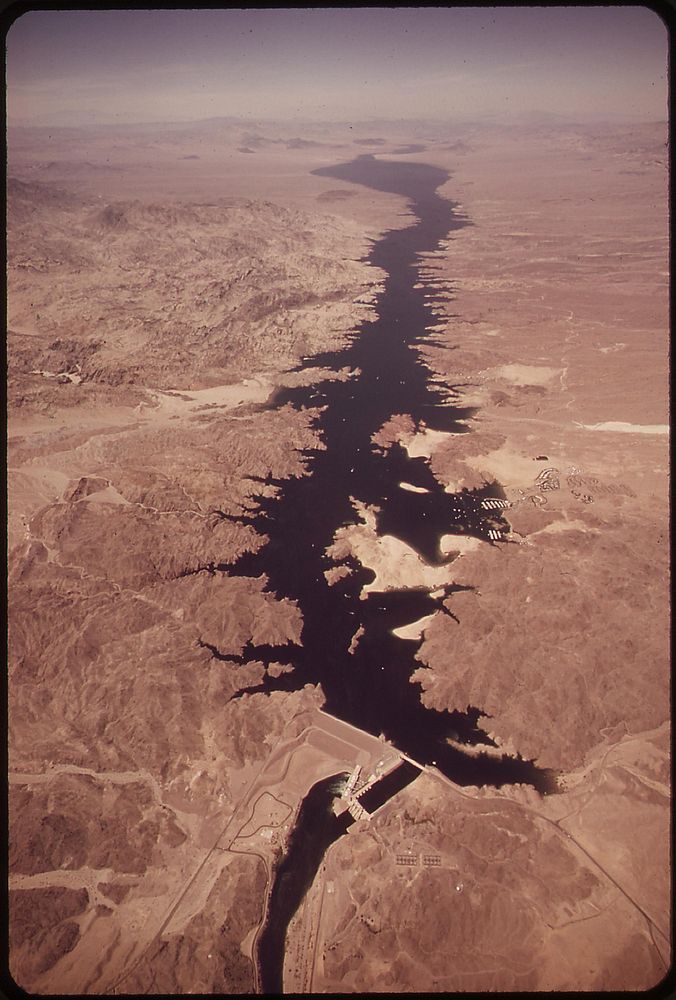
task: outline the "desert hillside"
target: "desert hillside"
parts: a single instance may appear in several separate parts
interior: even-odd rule
[[[265,674],[264,663],[236,664],[245,645],[272,647],[300,641],[300,608],[267,592],[265,578],[232,578],[209,570],[261,545],[263,537],[228,518],[247,508],[262,479],[305,475],[304,450],[321,446],[310,412],[264,406],[278,386],[314,376],[289,372],[304,356],[340,346],[368,309],[380,275],[362,262],[366,241],[354,222],[255,199],[157,200],[102,198],[44,180],[10,178],[8,185],[8,446],[10,617],[10,860],[12,880],[12,973],[25,988],[48,992],[109,990],[159,933],[175,900],[209,856],[251,768],[258,766],[295,714],[319,698],[315,690],[231,700],[233,694]],[[194,955],[179,975],[208,992],[251,991],[254,968],[238,946],[262,917],[265,870],[251,855],[214,867],[202,888],[219,917],[236,906],[220,937],[221,964]],[[187,923],[184,933],[199,934],[207,911]]]
[[[270,537],[250,520],[258,497],[277,497],[286,480],[309,482],[309,455],[325,448],[321,392],[299,408],[278,399],[286,387],[353,384],[361,373],[320,354],[344,348],[377,314],[386,274],[367,260],[379,238],[414,221],[405,198],[312,172],[366,153],[448,172],[440,191],[465,223],[419,260],[415,279],[431,305],[432,327],[413,347],[432,381],[465,413],[463,433],[436,432],[404,411],[392,414],[370,440],[383,456],[398,445],[432,474],[443,497],[493,489],[497,539],[446,533],[439,541],[449,558],[432,567],[399,538],[379,534],[377,511],[352,498],[363,523],[337,526],[325,579],[335,585],[360,568],[371,573],[362,596],[389,591],[441,594],[434,612],[394,633],[411,645],[412,683],[427,708],[463,712],[474,705],[494,755],[519,755],[557,773],[557,794],[542,796],[525,784],[461,788],[433,767],[331,847],[289,929],[285,965],[287,991],[442,991],[648,988],[669,966],[669,479],[667,179],[664,126],[444,123],[279,126],[218,120],[176,128],[12,130],[8,190],[8,357],[10,968],[19,985],[34,993],[244,993],[260,988],[255,949],[275,874],[301,801],[313,782],[344,769],[345,741],[317,724],[322,686],[294,684],[290,652],[302,643],[304,607],[274,591],[267,576],[229,572],[238,556],[263,551]],[[373,760],[396,751],[373,735]],[[281,677],[280,690],[246,692]]]

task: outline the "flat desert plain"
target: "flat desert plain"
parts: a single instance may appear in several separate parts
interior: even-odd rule
[[[278,388],[349,375],[298,365],[300,359],[341,348],[375,311],[384,274],[365,260],[374,240],[412,221],[404,198],[309,173],[363,153],[441,166],[450,176],[440,190],[467,223],[420,261],[419,281],[435,295],[435,333],[419,349],[432,379],[473,411],[465,434],[437,434],[397,413],[380,436],[424,457],[449,493],[498,483],[508,529],[496,544],[464,541],[453,579],[466,587],[422,623],[415,675],[425,705],[453,710],[476,706],[497,749],[557,771],[558,792],[543,797],[526,785],[460,788],[432,767],[370,817],[360,819],[329,850],[287,933],[284,988],[323,992],[646,989],[662,979],[671,963],[669,824],[668,291],[666,126],[471,126],[251,126],[220,120],[175,128],[10,129],[8,197],[8,360],[10,971],[16,982],[31,993],[245,993],[260,989],[255,949],[274,875],[300,802],[314,782],[346,765],[333,743],[312,736],[323,700],[320,686],[235,696],[287,666],[241,656],[250,647],[283,648],[302,641],[302,607],[267,590],[266,581],[218,570],[267,540],[240,516],[276,481],[307,475],[307,454],[323,446],[315,409],[268,406]],[[380,548],[379,574],[405,585],[395,551]]]

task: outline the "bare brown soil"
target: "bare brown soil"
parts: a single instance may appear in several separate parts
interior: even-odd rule
[[[584,816],[555,823],[547,802],[512,801],[506,796],[459,791],[443,779],[425,775],[330,849],[321,882],[321,919],[312,991],[358,992],[459,992],[644,989],[661,980],[668,966],[669,932],[666,912],[652,895],[626,878],[634,863],[646,873],[642,851],[660,843],[660,854],[650,868],[660,882],[667,859],[667,810],[659,792],[649,793],[649,771],[640,766],[634,778],[616,761],[613,767],[608,760],[593,777],[602,784]],[[628,824],[647,811],[647,796],[654,807],[650,831],[638,849],[635,840],[628,856],[609,865],[609,854],[620,847],[617,820]],[[579,831],[596,827],[608,810],[616,812],[609,842]],[[644,740],[664,760],[664,739]]]
[[[9,146],[9,259],[10,915],[11,971],[20,986],[37,993],[247,993],[258,986],[252,957],[275,862],[298,804],[314,780],[361,759],[328,723],[316,726],[319,690],[230,698],[239,687],[260,681],[266,666],[226,661],[249,642],[278,645],[300,639],[302,610],[265,592],[265,579],[230,578],[211,569],[263,544],[254,530],[223,517],[249,508],[258,477],[304,475],[303,449],[321,446],[309,411],[264,409],[276,387],[322,376],[288,371],[303,355],[340,346],[365,316],[382,275],[362,262],[372,238],[407,221],[403,199],[314,177],[308,171],[367,151],[382,156],[417,137],[394,129],[382,141],[338,130],[256,131],[226,124],[209,130],[11,132]],[[418,623],[423,636],[416,675],[427,704],[454,709],[476,704],[498,745],[561,771],[561,794],[541,799],[525,788],[462,791],[431,771],[336,843],[289,932],[289,955],[312,955],[301,980],[316,992],[647,988],[669,965],[668,467],[666,185],[663,130],[658,127],[505,131],[430,129],[426,150],[407,157],[451,170],[445,189],[472,221],[423,264],[441,294],[435,343],[422,350],[432,373],[477,409],[466,435],[439,436],[396,414],[373,440],[382,449],[396,440],[428,459],[440,482],[452,490],[498,480],[508,500],[506,542],[456,545],[463,557],[443,571],[471,588],[448,601],[457,622],[442,613]],[[439,585],[432,569],[373,531],[366,509],[363,524],[337,541],[392,585]]]
[[[247,169],[246,191],[236,170],[190,177],[190,166],[175,155],[160,177],[144,138],[129,141],[133,164],[123,154],[112,172],[86,156],[73,136],[62,136],[47,164],[40,157],[47,135],[23,135],[10,144],[17,175],[9,181],[9,279],[10,797],[12,897],[12,973],[23,988],[49,993],[106,991],[128,972],[131,990],[248,992],[255,982],[251,954],[239,946],[261,923],[268,875],[258,858],[218,852],[219,864],[205,861],[287,721],[319,696],[310,692],[229,701],[235,691],[262,678],[264,664],[237,665],[220,657],[240,654],[247,643],[279,645],[300,640],[300,609],[265,592],[265,579],[237,579],[209,571],[264,541],[254,531],[223,518],[249,507],[256,477],[304,475],[302,450],[322,445],[311,426],[313,413],[263,408],[276,386],[312,378],[287,371],[304,355],[336,347],[369,311],[368,301],[381,275],[359,262],[368,246],[356,223],[322,214],[315,195],[271,203],[267,173]],[[200,902],[178,929],[162,929],[200,866]],[[82,142],[116,159],[110,138],[89,135]],[[286,185],[300,195],[311,161]]]
[[[452,283],[454,318],[445,319],[447,347],[428,351],[430,365],[480,405],[469,436],[449,437],[435,450],[431,465],[443,480],[461,485],[498,479],[512,505],[504,514],[513,531],[498,553],[484,548],[464,556],[456,579],[477,588],[452,601],[460,623],[439,615],[428,631],[419,656],[426,668],[417,672],[431,704],[481,704],[490,715],[490,730],[546,764],[566,771],[580,765],[600,745],[602,729],[623,724],[634,734],[655,728],[668,718],[668,599],[667,496],[668,412],[666,185],[662,133],[656,128],[595,135],[585,132],[488,140],[460,158],[448,190],[461,201],[473,225],[456,234],[447,252],[429,261],[430,273]],[[477,653],[491,671],[475,671]]]

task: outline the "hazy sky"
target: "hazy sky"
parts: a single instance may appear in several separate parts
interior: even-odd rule
[[[13,23],[7,38],[7,81],[10,122],[73,125],[88,122],[172,121],[236,115],[258,118],[288,117],[355,120],[371,118],[435,118],[542,111],[570,115],[623,115],[647,119],[667,117],[667,31],[660,18],[647,7],[575,7],[318,8],[310,9],[30,11]]]

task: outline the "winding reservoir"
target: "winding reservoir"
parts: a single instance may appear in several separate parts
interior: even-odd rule
[[[420,254],[434,252],[452,232],[467,224],[436,191],[449,177],[441,168],[401,161],[385,161],[366,154],[350,162],[316,170],[315,174],[404,196],[414,217],[405,227],[388,232],[374,244],[367,260],[387,272],[384,287],[376,302],[376,318],[362,323],[346,349],[307,358],[301,368],[351,369],[354,377],[280,391],[274,406],[323,407],[316,423],[326,449],[308,452],[306,477],[265,481],[277,488],[274,496],[259,496],[255,513],[238,518],[270,538],[262,549],[218,568],[242,576],[267,576],[271,593],[297,601],[303,616],[302,646],[248,648],[239,660],[279,661],[285,653],[293,670],[239,691],[234,697],[320,684],[328,712],[376,736],[382,735],[420,764],[432,764],[459,785],[531,784],[540,791],[555,790],[555,775],[518,756],[499,755],[480,726],[481,707],[466,706],[466,711],[436,711],[423,706],[420,685],[411,683],[419,642],[397,638],[392,630],[438,610],[448,614],[441,600],[461,588],[446,584],[441,598],[413,589],[361,594],[375,575],[351,557],[343,562],[351,571],[330,586],[324,574],[335,564],[326,554],[339,527],[360,523],[353,499],[375,509],[377,533],[393,535],[415,549],[428,564],[439,566],[447,560],[438,547],[442,534],[468,534],[493,545],[489,532],[505,530],[499,511],[482,509],[481,499],[503,495],[497,482],[478,490],[447,494],[423,458],[411,458],[398,444],[386,451],[373,446],[372,437],[393,414],[409,414],[418,427],[461,434],[469,432],[465,422],[474,411],[459,404],[451,389],[434,385],[416,347],[434,341],[434,294],[419,274]],[[328,809],[333,793],[330,779],[312,789],[303,804],[284,861],[277,871],[257,952],[263,992],[281,992],[285,929],[312,881],[327,847],[347,828]],[[404,771],[389,786],[375,787],[368,805],[376,809],[402,786]],[[491,746],[495,752],[466,754],[448,743],[448,738],[460,743]],[[402,481],[419,490],[401,489]]]
[[[442,565],[446,560],[438,546],[442,534],[467,534],[491,543],[488,531],[505,528],[498,511],[483,510],[480,500],[501,494],[499,484],[455,494],[446,493],[423,458],[410,458],[398,444],[384,453],[370,439],[393,414],[410,414],[415,422],[435,430],[467,434],[466,420],[474,411],[449,400],[449,391],[434,384],[415,347],[434,342],[434,294],[424,288],[418,271],[419,254],[437,250],[442,239],[468,223],[455,214],[453,204],[436,193],[448,176],[441,168],[401,161],[382,161],[366,155],[314,173],[405,196],[415,219],[410,225],[386,233],[373,247],[368,260],[387,272],[384,288],[377,301],[377,318],[363,323],[346,349],[306,359],[301,367],[350,368],[358,374],[346,381],[336,380],[280,391],[273,405],[324,406],[317,420],[326,450],[307,452],[307,477],[265,481],[277,487],[276,496],[260,496],[255,513],[239,517],[270,538],[263,548],[221,568],[241,576],[267,575],[271,593],[298,601],[303,617],[302,645],[285,649],[249,647],[243,659],[271,661],[286,653],[294,670],[240,691],[238,695],[321,684],[327,711],[377,736],[381,734],[418,762],[433,763],[457,784],[495,785],[522,781],[542,790],[553,788],[553,776],[528,761],[503,755],[467,755],[448,744],[447,739],[476,744],[491,744],[479,726],[481,707],[452,712],[431,710],[422,705],[420,685],[410,683],[418,643],[394,637],[391,630],[445,607],[424,590],[373,592],[362,600],[361,589],[375,577],[356,560],[346,560],[351,572],[330,586],[324,574],[334,563],[325,555],[339,527],[360,522],[351,497],[377,509],[377,534],[392,534],[414,548],[430,565]],[[401,481],[423,489],[423,493],[400,488]],[[444,596],[460,588],[448,584]],[[349,648],[358,630],[362,638]]]

